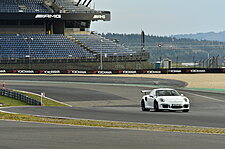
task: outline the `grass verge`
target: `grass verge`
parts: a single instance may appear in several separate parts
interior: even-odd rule
[[[7,97],[3,96],[0,96],[0,103],[3,104],[1,105],[5,107],[10,106],[28,106],[30,105],[22,101]]]
[[[31,106],[28,103],[15,99],[3,96],[0,96],[0,106],[4,107],[11,106]],[[43,99],[42,100],[45,106],[49,106],[62,107],[68,106],[68,105],[52,100],[43,97]],[[41,97],[35,94],[30,93],[26,93],[22,91],[16,91],[18,92],[30,97],[37,100],[41,101]],[[13,90],[15,91],[17,90]]]
[[[11,120],[27,122],[37,122],[41,123],[58,124],[66,125],[83,126],[89,127],[108,128],[125,129],[138,130],[153,131],[174,132],[196,133],[209,134],[220,134],[225,135],[225,129],[221,128],[206,128],[202,127],[184,126],[161,125],[155,124],[147,124],[137,123],[119,122],[105,121],[89,120],[71,119],[51,118],[32,116],[28,115],[16,114],[12,114],[1,112],[0,113],[0,119],[5,120]]]
[[[185,89],[193,90],[206,91],[216,92],[221,93],[225,93],[225,89],[221,89],[209,88],[187,88]]]

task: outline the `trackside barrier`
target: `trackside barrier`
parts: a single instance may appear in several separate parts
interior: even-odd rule
[[[15,99],[25,102],[31,105],[40,106],[41,106],[41,102],[37,100],[22,94],[11,90],[5,89],[0,89],[0,95],[3,96],[9,97]]]
[[[200,73],[225,73],[225,68],[174,68],[172,69],[156,69],[138,70],[56,70],[58,69],[54,70],[0,70],[0,74],[8,73],[25,74],[180,74]]]

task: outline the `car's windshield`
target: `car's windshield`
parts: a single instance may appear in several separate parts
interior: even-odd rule
[[[180,94],[175,90],[158,90],[157,92],[156,90],[156,95],[159,96],[180,96]]]

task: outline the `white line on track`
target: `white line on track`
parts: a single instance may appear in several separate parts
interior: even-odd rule
[[[184,91],[182,91],[188,94],[200,97],[212,100],[216,101],[223,102],[225,103],[225,101],[223,100],[222,100],[215,98],[210,97],[202,95],[192,93]]]

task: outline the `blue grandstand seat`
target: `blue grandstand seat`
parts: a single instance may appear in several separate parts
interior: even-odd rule
[[[88,13],[93,12],[97,12],[93,9],[90,9],[90,8],[83,5],[78,5],[77,7],[77,3],[70,0],[55,0],[56,4],[58,5],[67,11],[71,13],[77,13],[90,12]]]
[[[0,13],[49,13],[49,10],[43,6],[43,0],[0,0]]]
[[[42,34],[30,35],[21,35],[17,34],[17,35],[13,34],[9,35],[0,35],[0,58],[24,58],[28,57],[37,58],[57,58],[78,57],[93,57],[93,54],[92,54],[84,49],[74,42],[62,35],[46,35]]]
[[[70,36],[72,36],[72,37],[80,42],[85,45],[93,51],[99,53],[103,52],[102,53],[107,55],[110,56],[124,56],[133,54],[136,52],[132,52],[134,51],[128,49],[121,45],[114,42],[99,35],[95,34],[75,34]]]

